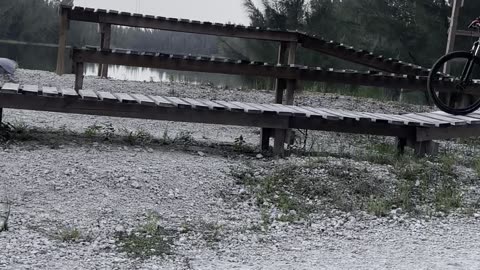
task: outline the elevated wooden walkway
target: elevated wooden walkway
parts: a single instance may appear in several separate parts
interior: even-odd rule
[[[64,5],[60,9],[65,22],[71,20],[98,23],[102,25],[113,25],[155,29],[209,35],[273,41],[299,44],[305,48],[313,50],[351,62],[356,63],[376,69],[391,73],[407,74],[412,75],[424,76],[428,75],[428,69],[392,58],[388,58],[368,51],[355,49],[354,47],[343,44],[333,41],[326,40],[315,35],[311,35],[296,31],[286,31],[231,24],[204,22],[192,20],[139,14],[135,13],[121,12],[114,10],[97,9],[81,7],[75,7]],[[111,31],[108,26],[106,32]],[[108,32],[107,37],[111,36]]]
[[[276,64],[253,61],[237,60],[225,58],[172,54],[153,52],[144,52],[120,49],[102,49],[94,47],[87,47],[82,49],[74,48],[72,52],[72,62],[82,64],[75,70],[77,81],[74,88],[78,90],[82,88],[83,68],[83,63],[96,63],[110,65],[119,65],[188,71],[253,76],[260,76],[293,80],[301,80],[380,87],[391,88],[401,88],[407,90],[426,90],[427,77],[403,74],[385,73],[373,71],[363,72],[352,70],[345,70],[323,69],[319,67],[311,67],[298,65]],[[448,91],[456,89],[449,79],[439,79],[437,89]],[[480,83],[478,88],[469,88],[470,94],[479,95]]]
[[[430,140],[480,135],[480,112],[471,114],[467,116],[451,116],[442,112],[422,113],[399,115],[350,111],[302,106],[293,106],[277,104],[263,104],[157,96],[138,94],[114,93],[86,90],[61,89],[31,85],[22,85],[6,83],[0,90],[0,107],[6,108],[94,115],[200,123],[258,127],[272,129],[304,129],[397,137],[400,142],[399,146],[402,150],[406,145],[414,147],[418,154],[424,154],[432,145]]]

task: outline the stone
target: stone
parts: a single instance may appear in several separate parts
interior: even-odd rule
[[[141,187],[140,183],[138,181],[135,181],[131,182],[131,187],[135,189],[140,189]]]

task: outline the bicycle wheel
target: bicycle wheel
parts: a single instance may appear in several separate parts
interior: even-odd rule
[[[474,56],[469,52],[460,51],[458,52],[453,52],[442,57],[434,64],[429,74],[427,85],[429,95],[439,109],[450,114],[459,115],[465,115],[477,110],[480,106],[480,59]],[[469,63],[472,63],[470,75],[464,80],[462,80],[462,75],[466,74],[466,70],[468,70]]]

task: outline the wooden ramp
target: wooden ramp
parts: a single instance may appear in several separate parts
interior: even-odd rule
[[[264,104],[198,99],[158,96],[138,94],[114,93],[81,89],[78,93],[72,89],[60,89],[53,87],[45,87],[34,85],[22,85],[6,83],[0,90],[0,107],[6,108],[108,116],[147,119],[229,125],[246,126],[276,129],[287,129],[291,128],[398,137],[405,144],[421,148],[423,142],[440,139],[480,135],[480,113],[474,113],[467,116],[452,116],[442,112],[422,113],[399,115],[349,111],[303,106],[292,106],[277,104]]]

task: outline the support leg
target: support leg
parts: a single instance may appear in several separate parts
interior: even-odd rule
[[[275,133],[274,150],[274,155],[278,157],[283,157],[284,155],[284,146],[286,139],[286,131],[288,130],[282,129],[275,129]]]
[[[424,157],[426,155],[434,155],[438,154],[438,152],[439,144],[433,141],[425,141],[421,142],[416,142],[414,146],[415,155],[420,157]]]
[[[101,40],[101,44],[100,46],[102,50],[105,50],[110,49],[111,35],[111,24],[102,24],[104,23],[100,24]],[[101,65],[103,64],[99,64],[98,76],[103,78],[107,78],[108,76],[108,66],[107,64]]]
[[[58,45],[57,60],[56,73],[59,75],[64,75],[65,56],[66,42],[68,26],[68,18],[66,13],[62,13],[60,17],[59,41]]]
[[[405,152],[405,147],[407,144],[407,139],[405,138],[397,138],[397,154],[399,155],[403,155]]]
[[[80,62],[75,64],[75,90],[77,91],[83,88],[84,72],[84,63]]]
[[[264,151],[268,151],[270,146],[270,138],[272,137],[273,129],[267,128],[262,128],[261,131],[261,150]]]
[[[283,156],[284,152],[285,134],[285,130],[281,129],[271,130],[271,134],[274,138],[274,155],[279,156]],[[275,103],[279,104],[283,104],[283,98],[287,83],[285,79],[277,78],[275,86]],[[286,55],[287,51],[288,43],[284,42],[281,42],[279,47],[278,54],[278,58],[277,62],[280,64],[286,64]]]
[[[0,125],[2,123],[3,117],[3,108],[0,107]]]

